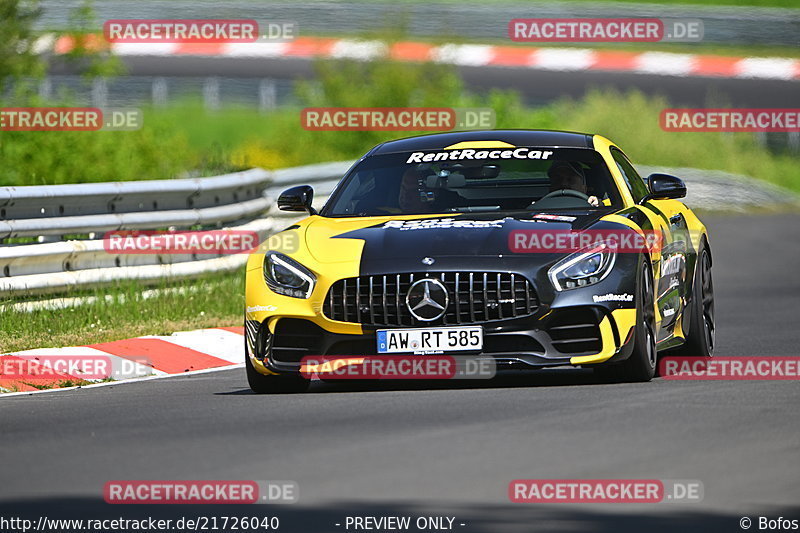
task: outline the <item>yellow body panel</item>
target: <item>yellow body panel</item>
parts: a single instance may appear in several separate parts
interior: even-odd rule
[[[570,363],[574,365],[591,364],[603,363],[612,357],[621,346],[617,346],[614,342],[614,337],[611,322],[608,317],[604,317],[599,326],[602,340],[602,346],[601,351],[596,354],[583,356],[578,356],[570,358]],[[621,344],[623,344],[630,334],[636,323],[636,309],[617,309],[611,312],[616,324]]]

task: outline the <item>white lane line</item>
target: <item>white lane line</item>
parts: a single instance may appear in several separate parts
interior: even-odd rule
[[[534,68],[564,71],[577,71],[589,69],[596,61],[595,53],[591,50],[587,49],[542,48],[532,54],[531,59],[528,66]]]
[[[793,59],[775,58],[747,58],[740,61],[736,64],[737,77],[744,78],[791,79],[795,77],[795,70],[800,62]]]
[[[176,43],[114,43],[111,50],[118,55],[147,56],[168,56],[175,55],[179,45]]]
[[[636,71],[651,74],[683,76],[689,75],[693,70],[695,63],[695,56],[687,54],[683,54],[656,52],[648,52],[640,54],[635,61],[637,66]]]
[[[494,47],[486,45],[460,45],[448,44],[433,49],[432,55],[435,62],[469,66],[481,66],[488,65],[492,59],[494,54]]]
[[[327,56],[340,59],[344,58],[360,60],[369,60],[386,55],[388,49],[385,43],[378,41],[359,41],[342,39],[336,42]]]
[[[281,57],[285,55],[288,48],[288,43],[255,42],[257,43],[229,43],[224,46],[221,55],[233,57]]]

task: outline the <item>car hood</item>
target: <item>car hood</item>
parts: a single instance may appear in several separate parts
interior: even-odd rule
[[[320,263],[327,263],[369,259],[374,260],[384,260],[416,258],[472,257],[507,256],[512,253],[509,244],[509,235],[516,230],[582,230],[594,226],[608,211],[575,212],[555,214],[532,213],[516,216],[507,216],[466,214],[454,216],[406,217],[402,219],[385,217],[355,218],[317,218],[309,223],[306,229],[306,244],[311,255]],[[360,258],[352,257],[355,250],[351,245],[352,240],[363,241]]]

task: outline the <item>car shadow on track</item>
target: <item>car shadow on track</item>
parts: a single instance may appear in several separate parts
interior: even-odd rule
[[[589,369],[553,369],[551,370],[500,370],[494,378],[487,379],[437,380],[428,379],[422,380],[333,380],[327,381],[313,380],[308,391],[300,394],[332,393],[351,393],[385,391],[442,390],[549,387],[588,386],[608,386],[621,384],[606,381],[598,377]],[[248,387],[239,390],[215,393],[221,395],[254,394]],[[647,385],[632,383],[627,386]]]

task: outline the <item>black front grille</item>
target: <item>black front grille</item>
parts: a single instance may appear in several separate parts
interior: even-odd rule
[[[334,283],[326,297],[323,312],[331,320],[380,326],[464,325],[528,316],[535,313],[539,304],[535,291],[531,283],[522,275],[504,272],[440,272],[436,273],[411,273],[365,276],[340,280]],[[434,278],[440,280],[446,287],[449,297],[449,304],[443,317],[433,321],[421,321],[412,316],[405,302],[406,293],[413,283],[424,278]]]

